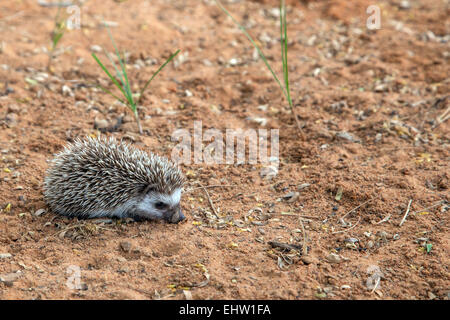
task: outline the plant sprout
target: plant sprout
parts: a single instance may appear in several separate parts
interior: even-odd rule
[[[61,18],[60,17],[61,6],[58,6],[58,9],[57,14],[54,21],[54,28],[51,34],[51,45],[50,49],[48,53],[49,57],[47,66],[47,70],[51,72],[51,65],[53,58],[53,56],[54,52],[66,29],[66,24],[65,19]]]
[[[298,128],[301,132],[301,126],[297,118],[290,93],[289,81],[288,72],[288,58],[287,56],[288,48],[287,25],[285,0],[280,0],[280,24],[281,46],[281,53],[283,72],[284,87],[281,82],[271,67],[262,51],[247,31],[229,12],[218,0],[214,0],[218,6],[233,22],[245,35],[251,43],[255,48],[268,69],[279,86],[288,102],[291,110],[294,116]]]
[[[109,90],[98,85],[100,89],[109,94],[122,103],[128,106],[135,116],[135,117],[140,135],[143,133],[137,109],[144,92],[155,77],[180,51],[179,49],[169,57],[157,70],[145,84],[138,94],[137,100],[135,100],[135,95],[132,93],[126,69],[125,59],[121,57],[110,31],[107,29],[108,33],[113,44],[120,67],[120,71],[116,64],[106,50],[104,50],[106,55],[115,69],[116,77],[114,77],[111,73],[98,58],[95,53],[91,53],[93,57],[99,65],[108,76],[113,83],[121,92],[125,99],[120,98]],[[119,78],[119,81],[115,78]]]

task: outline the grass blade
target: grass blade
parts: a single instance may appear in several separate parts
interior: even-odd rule
[[[133,111],[134,112],[136,112],[136,105],[134,101],[129,82],[124,62],[121,57],[119,51],[117,47],[110,31],[108,27],[106,29],[114,47],[122,72],[122,75],[125,81],[124,85],[124,89],[127,94],[126,93],[127,100],[128,100]]]
[[[285,58],[285,52],[284,54],[285,49],[284,42],[284,34],[283,15],[283,1],[280,1],[280,36],[281,54],[283,70],[283,73],[284,81],[286,81],[285,75],[286,73],[285,66],[286,66],[284,58]]]
[[[55,34],[55,35],[52,42],[52,49],[53,51],[56,47],[59,41],[62,37],[64,33],[60,31],[59,33]]]
[[[109,90],[97,84],[95,84],[96,87],[100,89],[104,92],[110,95],[125,105],[128,104],[125,101],[118,97]]]
[[[242,25],[238,23],[236,19],[223,7],[219,0],[214,0],[219,8],[229,17],[232,19],[232,20],[246,36],[255,48],[268,69],[279,86],[288,102],[298,128],[301,133],[302,129],[294,108],[290,93],[289,81],[288,72],[288,58],[287,53],[288,49],[287,26],[287,22],[285,0],[280,0],[280,29],[281,47],[281,51],[283,70],[283,78],[285,86],[283,86],[268,62],[262,51],[253,39]]]
[[[108,76],[111,80],[116,86],[124,95],[126,98],[126,94],[125,92],[118,82],[110,73],[93,52],[92,55],[93,57],[103,70]]]
[[[140,101],[144,92],[150,83],[163,68],[181,51],[179,49],[174,53],[166,60],[164,64],[162,64],[159,68],[146,83],[140,92],[137,104],[139,104]]]
[[[125,55],[121,56],[117,46],[111,33],[107,27],[106,27],[111,41],[114,47],[116,55],[120,65],[120,69],[112,58],[110,54],[104,49],[105,54],[113,66],[116,72],[116,76],[115,78],[94,53],[92,53],[93,58],[108,76],[113,83],[118,88],[125,98],[124,100],[115,95],[109,90],[98,85],[96,86],[122,103],[128,106],[134,114],[140,134],[144,134],[140,122],[137,107],[144,91],[155,77],[180,51],[179,49],[169,57],[166,61],[152,76],[147,82],[137,98],[137,102],[135,102],[126,70],[126,66]]]
[[[119,79],[122,84],[122,89],[125,88],[125,83],[122,74],[118,68],[116,64],[112,58],[111,56],[106,49],[102,47],[103,51],[107,57],[111,64],[114,68],[116,73],[116,77]]]
[[[253,39],[246,30],[227,10],[218,0],[215,0],[216,3],[223,12],[228,16],[232,19],[232,20],[246,36],[248,39],[250,41],[257,51],[259,55],[271,73],[273,77],[278,84],[286,98],[287,99],[289,100],[288,95],[285,90],[275,73],[272,69],[262,51]]]
[[[280,17],[281,35],[282,57],[283,70],[285,85],[285,89],[287,93],[287,98],[290,106],[293,107],[292,100],[290,94],[289,82],[288,71],[288,59],[287,55],[288,49],[287,24],[286,11],[285,2],[286,1],[282,0],[280,2]]]

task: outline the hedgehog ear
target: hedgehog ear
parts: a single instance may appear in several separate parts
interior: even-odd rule
[[[150,184],[146,186],[145,187],[143,190],[143,194],[146,194],[152,191],[155,191],[156,187],[156,185],[154,184]]]

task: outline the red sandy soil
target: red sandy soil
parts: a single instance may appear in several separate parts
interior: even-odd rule
[[[66,32],[58,45],[51,69],[47,71],[47,54],[57,9],[39,6],[35,0],[1,1],[0,11],[0,299],[186,299],[337,299],[449,299],[449,121],[444,119],[449,107],[449,1],[428,0],[390,1],[288,1],[289,66],[292,94],[302,133],[298,129],[281,91],[243,34],[212,1],[84,1],[81,11],[81,29]],[[189,181],[181,203],[188,219],[181,224],[85,221],[61,218],[50,212],[43,201],[42,186],[49,159],[77,136],[100,135],[93,123],[114,123],[120,115],[126,115],[118,131],[105,134],[123,138],[142,149],[169,156],[176,142],[171,141],[172,132],[183,127],[192,131],[194,120],[202,120],[203,128],[280,129],[280,165],[278,175],[270,181],[259,176],[263,165],[182,165]],[[91,56],[94,45],[114,51],[102,21],[113,21],[110,29],[120,49],[125,49],[129,75],[136,92],[173,51],[181,49],[180,56],[157,76],[144,96],[140,113],[144,134],[140,135],[128,109],[92,85],[96,83],[115,89]],[[281,75],[280,42],[276,0],[224,3],[259,42],[276,72]],[[374,2],[381,8],[381,30],[366,29],[366,7]],[[66,285],[72,265],[81,269],[81,290],[72,290]],[[272,248],[269,240],[308,248],[307,252]],[[205,186],[226,185],[207,189],[219,221],[199,183]],[[266,118],[266,126],[247,119]],[[409,214],[399,227],[411,199]],[[96,54],[107,62],[103,53]]]

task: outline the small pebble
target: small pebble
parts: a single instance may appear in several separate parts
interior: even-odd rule
[[[62,94],[65,96],[69,96],[73,97],[75,96],[72,90],[69,86],[65,85],[63,85],[62,88]]]
[[[8,106],[8,112],[11,113],[20,113],[21,108],[17,105],[16,104],[12,104]]]
[[[192,295],[192,293],[188,290],[183,290],[183,293],[185,297],[185,300],[193,300]]]
[[[326,260],[330,263],[338,263],[342,262],[342,258],[338,255],[334,253],[330,253],[326,258]]]
[[[267,223],[264,223],[260,221],[251,221],[252,224],[258,226],[262,226],[266,224]]]
[[[105,119],[102,119],[96,118],[94,122],[94,128],[99,129],[104,129],[108,127],[109,126],[109,122]]]
[[[88,285],[86,283],[82,283],[81,286],[80,290],[86,291],[87,289],[88,291]]]
[[[131,243],[127,241],[122,241],[121,243],[120,241],[120,246],[123,251],[126,252],[130,252],[131,250]]]
[[[308,255],[305,256],[303,256],[299,259],[306,265],[312,264],[316,264],[318,260],[313,257]]]
[[[5,118],[5,121],[10,125],[15,125],[17,123],[18,117],[16,113],[8,113]]]
[[[93,45],[90,47],[91,51],[93,51],[98,53],[102,52],[102,48],[98,45]]]
[[[310,224],[310,226],[313,231],[317,231],[321,229],[321,224],[315,221],[311,221]]]
[[[298,190],[301,190],[306,188],[310,186],[310,184],[308,183],[304,183],[298,186]]]
[[[128,273],[130,269],[127,267],[125,266],[117,270],[118,273]]]
[[[11,257],[13,256],[9,253],[0,253],[0,259],[12,258]]]
[[[230,66],[236,66],[241,63],[241,60],[237,58],[233,58],[231,59],[230,59],[228,63],[229,63]]]
[[[318,298],[326,298],[327,296],[328,295],[324,292],[320,292],[322,293],[315,293],[315,296]]]
[[[407,10],[411,8],[411,6],[409,2],[410,1],[404,0],[402,2],[401,0],[399,7],[401,8],[399,9]]]
[[[15,273],[1,274],[0,275],[0,282],[2,282],[6,284],[8,286],[12,286],[14,281],[15,281],[21,277],[22,273],[23,272],[19,271]]]
[[[261,178],[268,180],[270,180],[274,178],[278,173],[278,169],[277,167],[273,165],[268,165],[270,166],[264,167],[260,170],[260,174]]]
[[[245,225],[244,221],[237,219],[233,221],[233,224],[238,227],[243,228]]]
[[[360,142],[361,140],[357,137],[351,134],[352,133],[344,132],[345,131],[336,133],[336,137],[340,139],[345,140],[352,142]]]
[[[329,286],[326,287],[325,288],[324,286],[323,291],[328,294],[329,293],[333,290],[333,287]]]
[[[126,115],[122,118],[122,122],[125,123],[129,123],[134,121],[134,118],[130,115]]]
[[[124,263],[127,262],[127,259],[121,256],[119,256],[115,258],[120,262]]]
[[[264,127],[265,126],[266,126],[268,122],[267,118],[259,117],[248,117],[245,119],[251,122],[255,123]]]
[[[387,90],[387,85],[385,84],[381,84],[377,85],[374,89],[375,92],[382,92]]]
[[[39,209],[33,214],[36,216],[40,216],[46,212],[46,210],[42,208],[40,209]]]
[[[291,203],[296,201],[299,197],[300,193],[298,192],[291,192],[283,196],[283,199],[287,200],[287,202]]]
[[[390,238],[390,237],[387,232],[383,231],[378,231],[380,232],[377,232],[376,236],[380,238],[385,242],[387,242],[388,238]]]
[[[375,137],[375,143],[376,143],[380,142],[382,138],[382,134],[380,133],[378,133]]]

